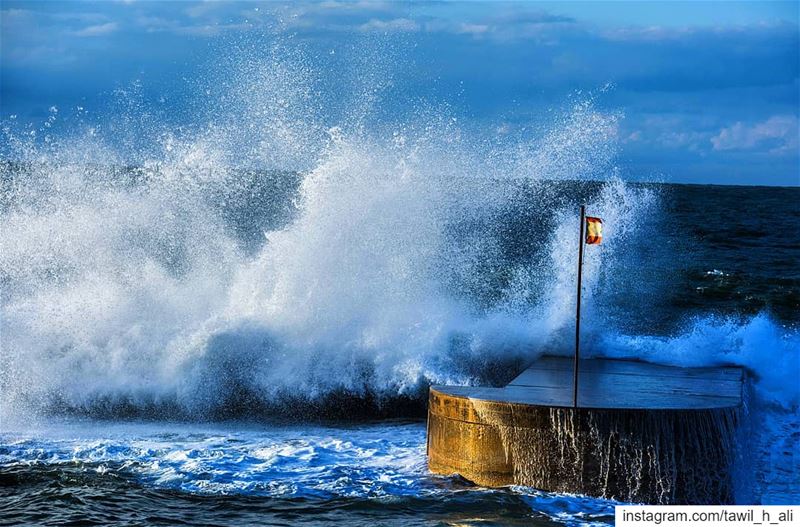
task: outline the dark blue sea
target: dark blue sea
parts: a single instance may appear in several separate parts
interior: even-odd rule
[[[736,447],[751,466],[735,476],[736,502],[774,504],[800,502],[800,189],[635,183],[616,156],[616,113],[599,109],[590,101],[572,106],[536,133],[487,138],[439,108],[422,107],[408,123],[372,122],[354,110],[339,124],[317,119],[309,94],[285,80],[302,78],[303,68],[280,63],[253,76],[258,83],[207,109],[203,126],[175,127],[129,103],[104,127],[79,114],[64,122],[55,107],[43,125],[3,122],[0,194],[2,316],[0,330],[0,525],[601,525],[613,522],[614,500],[549,493],[521,487],[489,489],[427,471],[425,455],[426,394],[430,384],[502,385],[542,354],[570,354],[573,345],[579,205],[604,220],[604,243],[587,247],[583,281],[582,353],[683,366],[740,365],[749,371],[752,395],[745,410],[751,433]]]

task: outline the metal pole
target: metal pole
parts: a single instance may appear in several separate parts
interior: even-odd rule
[[[577,409],[578,403],[578,379],[580,340],[580,322],[581,300],[581,289],[583,260],[585,217],[585,206],[581,204],[580,211],[580,229],[577,288],[576,326],[574,364],[573,373],[573,407]]]

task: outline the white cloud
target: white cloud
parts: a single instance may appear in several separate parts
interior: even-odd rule
[[[636,142],[641,140],[642,138],[642,134],[641,130],[637,130],[629,134],[625,140],[625,142]]]
[[[708,136],[700,132],[683,130],[685,131],[666,131],[661,133],[658,137],[658,143],[666,148],[677,149],[687,149],[694,152],[700,152],[704,143]]]
[[[179,25],[175,22],[161,17],[149,16],[140,16],[134,21],[148,32],[171,30]]]
[[[227,31],[242,31],[252,29],[252,26],[246,23],[239,24],[216,24],[194,25],[190,25],[175,27],[174,32],[181,34],[204,37],[211,37],[219,35]]]
[[[653,41],[676,40],[698,31],[696,28],[684,27],[642,26],[629,26],[627,27],[620,27],[602,31],[599,34],[610,41]]]
[[[9,9],[4,9],[0,11],[0,18],[2,18],[3,22],[10,24],[14,22],[19,22],[23,20],[32,18],[35,14],[33,12],[28,10],[15,8],[11,8]]]
[[[24,46],[8,49],[4,51],[4,58],[14,62],[31,64],[32,63],[46,64],[50,66],[63,67],[75,62],[77,58],[74,53],[62,46],[55,46],[36,45],[32,46]]]
[[[417,32],[420,28],[418,23],[412,20],[405,18],[396,18],[398,19],[386,20],[373,19],[359,26],[358,30],[365,32],[375,31],[384,32]]]
[[[118,24],[115,22],[109,22],[104,24],[92,25],[80,30],[74,32],[73,35],[80,37],[94,37],[106,35],[112,33],[118,29]]]
[[[168,19],[160,17],[153,17],[144,16],[136,18],[135,23],[149,33],[158,32],[169,32],[180,35],[188,35],[202,37],[214,37],[228,31],[245,31],[253,28],[253,25],[246,22],[225,24],[212,21],[205,23],[199,21],[192,23],[186,24],[174,19]]]
[[[714,150],[722,151],[729,150],[748,150],[765,146],[771,146],[769,152],[777,154],[797,150],[799,141],[798,136],[799,132],[797,116],[789,115],[775,115],[765,121],[749,126],[741,122],[737,122],[731,126],[721,129],[717,135],[711,138]]]
[[[457,31],[458,33],[471,34],[476,36],[484,34],[490,30],[489,25],[485,24],[481,24],[461,23]]]
[[[192,18],[197,18],[204,17],[210,14],[219,9],[224,7],[224,4],[220,2],[215,2],[205,1],[195,5],[186,9],[185,10],[186,15]]]
[[[334,9],[357,10],[365,9],[374,11],[375,10],[389,10],[395,7],[390,2],[370,0],[352,1],[326,0],[317,4],[312,4],[311,7],[318,6],[325,9]]]

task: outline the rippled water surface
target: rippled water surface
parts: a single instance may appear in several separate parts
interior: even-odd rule
[[[429,475],[425,465],[424,423],[416,421],[395,421],[353,426],[283,426],[252,424],[189,425],[172,423],[124,423],[74,422],[0,435],[0,524],[41,523],[51,525],[82,520],[90,524],[178,524],[184,522],[217,525],[263,524],[293,525],[299,522],[358,525],[499,525],[605,523],[613,517],[613,503],[601,500],[548,494],[521,488],[492,490],[475,487],[458,478]]]

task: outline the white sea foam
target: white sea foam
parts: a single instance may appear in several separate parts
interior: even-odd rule
[[[723,365],[738,365],[746,367],[755,377],[755,385],[762,400],[789,409],[800,406],[800,383],[797,378],[800,371],[800,335],[796,332],[786,331],[764,314],[747,320],[709,317],[699,319],[689,323],[687,329],[672,337],[612,334],[605,337],[602,344],[603,354],[611,357],[634,358],[657,363],[688,367]]]

